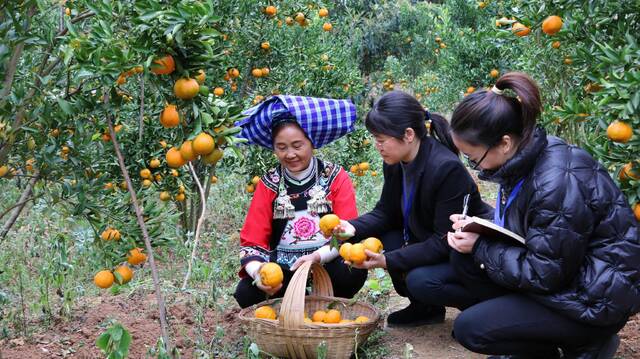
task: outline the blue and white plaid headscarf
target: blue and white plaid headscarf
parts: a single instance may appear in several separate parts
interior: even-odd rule
[[[271,97],[259,104],[243,112],[247,117],[239,121],[235,125],[243,128],[239,137],[247,139],[250,144],[257,144],[269,149],[273,149],[271,130],[273,122],[283,118],[294,118],[311,141],[315,148],[319,148],[354,130],[356,115],[356,107],[351,101],[309,97],[282,95]]]

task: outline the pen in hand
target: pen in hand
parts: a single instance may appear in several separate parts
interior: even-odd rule
[[[468,204],[470,196],[470,194],[466,194],[464,197],[463,202],[462,220],[466,219],[467,217],[468,208]],[[462,228],[463,227],[461,227],[457,229],[456,232],[461,232]]]

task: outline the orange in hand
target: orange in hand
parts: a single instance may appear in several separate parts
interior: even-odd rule
[[[340,223],[340,219],[337,215],[333,214],[327,214],[320,219],[319,223],[320,229],[324,236],[329,237],[333,234],[333,232],[334,228],[338,226]]]

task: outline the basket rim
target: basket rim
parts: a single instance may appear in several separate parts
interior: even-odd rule
[[[375,316],[365,323],[352,323],[334,324],[304,323],[301,329],[308,328],[321,329],[344,328],[355,328],[373,325],[377,325],[381,319],[382,316],[379,309],[372,305],[366,302],[354,301],[351,305],[353,306],[358,305],[366,308],[372,311]],[[271,305],[274,303],[282,301],[283,298],[272,298],[242,309],[237,316],[240,321],[250,323],[254,322],[271,326],[276,327],[284,328],[276,318],[276,320],[253,317],[252,313],[260,306]],[[308,295],[304,297],[305,302],[309,299],[313,300],[328,301],[337,301],[349,304],[353,299],[337,297],[312,295]]]

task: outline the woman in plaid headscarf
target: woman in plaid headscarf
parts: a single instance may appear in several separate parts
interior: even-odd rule
[[[250,142],[272,150],[281,164],[263,176],[257,186],[243,227],[240,233],[241,249],[240,260],[241,266],[239,282],[234,295],[239,304],[243,308],[265,300],[267,296],[282,297],[294,270],[304,261],[321,262],[331,276],[335,296],[351,298],[362,286],[367,276],[366,270],[350,270],[339,256],[337,250],[329,247],[327,238],[320,232],[318,223],[321,216],[333,212],[341,218],[351,219],[357,217],[354,189],[348,174],[338,165],[319,159],[313,155],[313,150],[333,141],[352,130],[356,116],[355,106],[349,101],[292,96],[276,96],[245,112],[248,117],[236,124],[242,128],[241,136]],[[263,285],[260,281],[259,270],[265,262],[277,262],[284,272],[284,283],[274,288]]]

